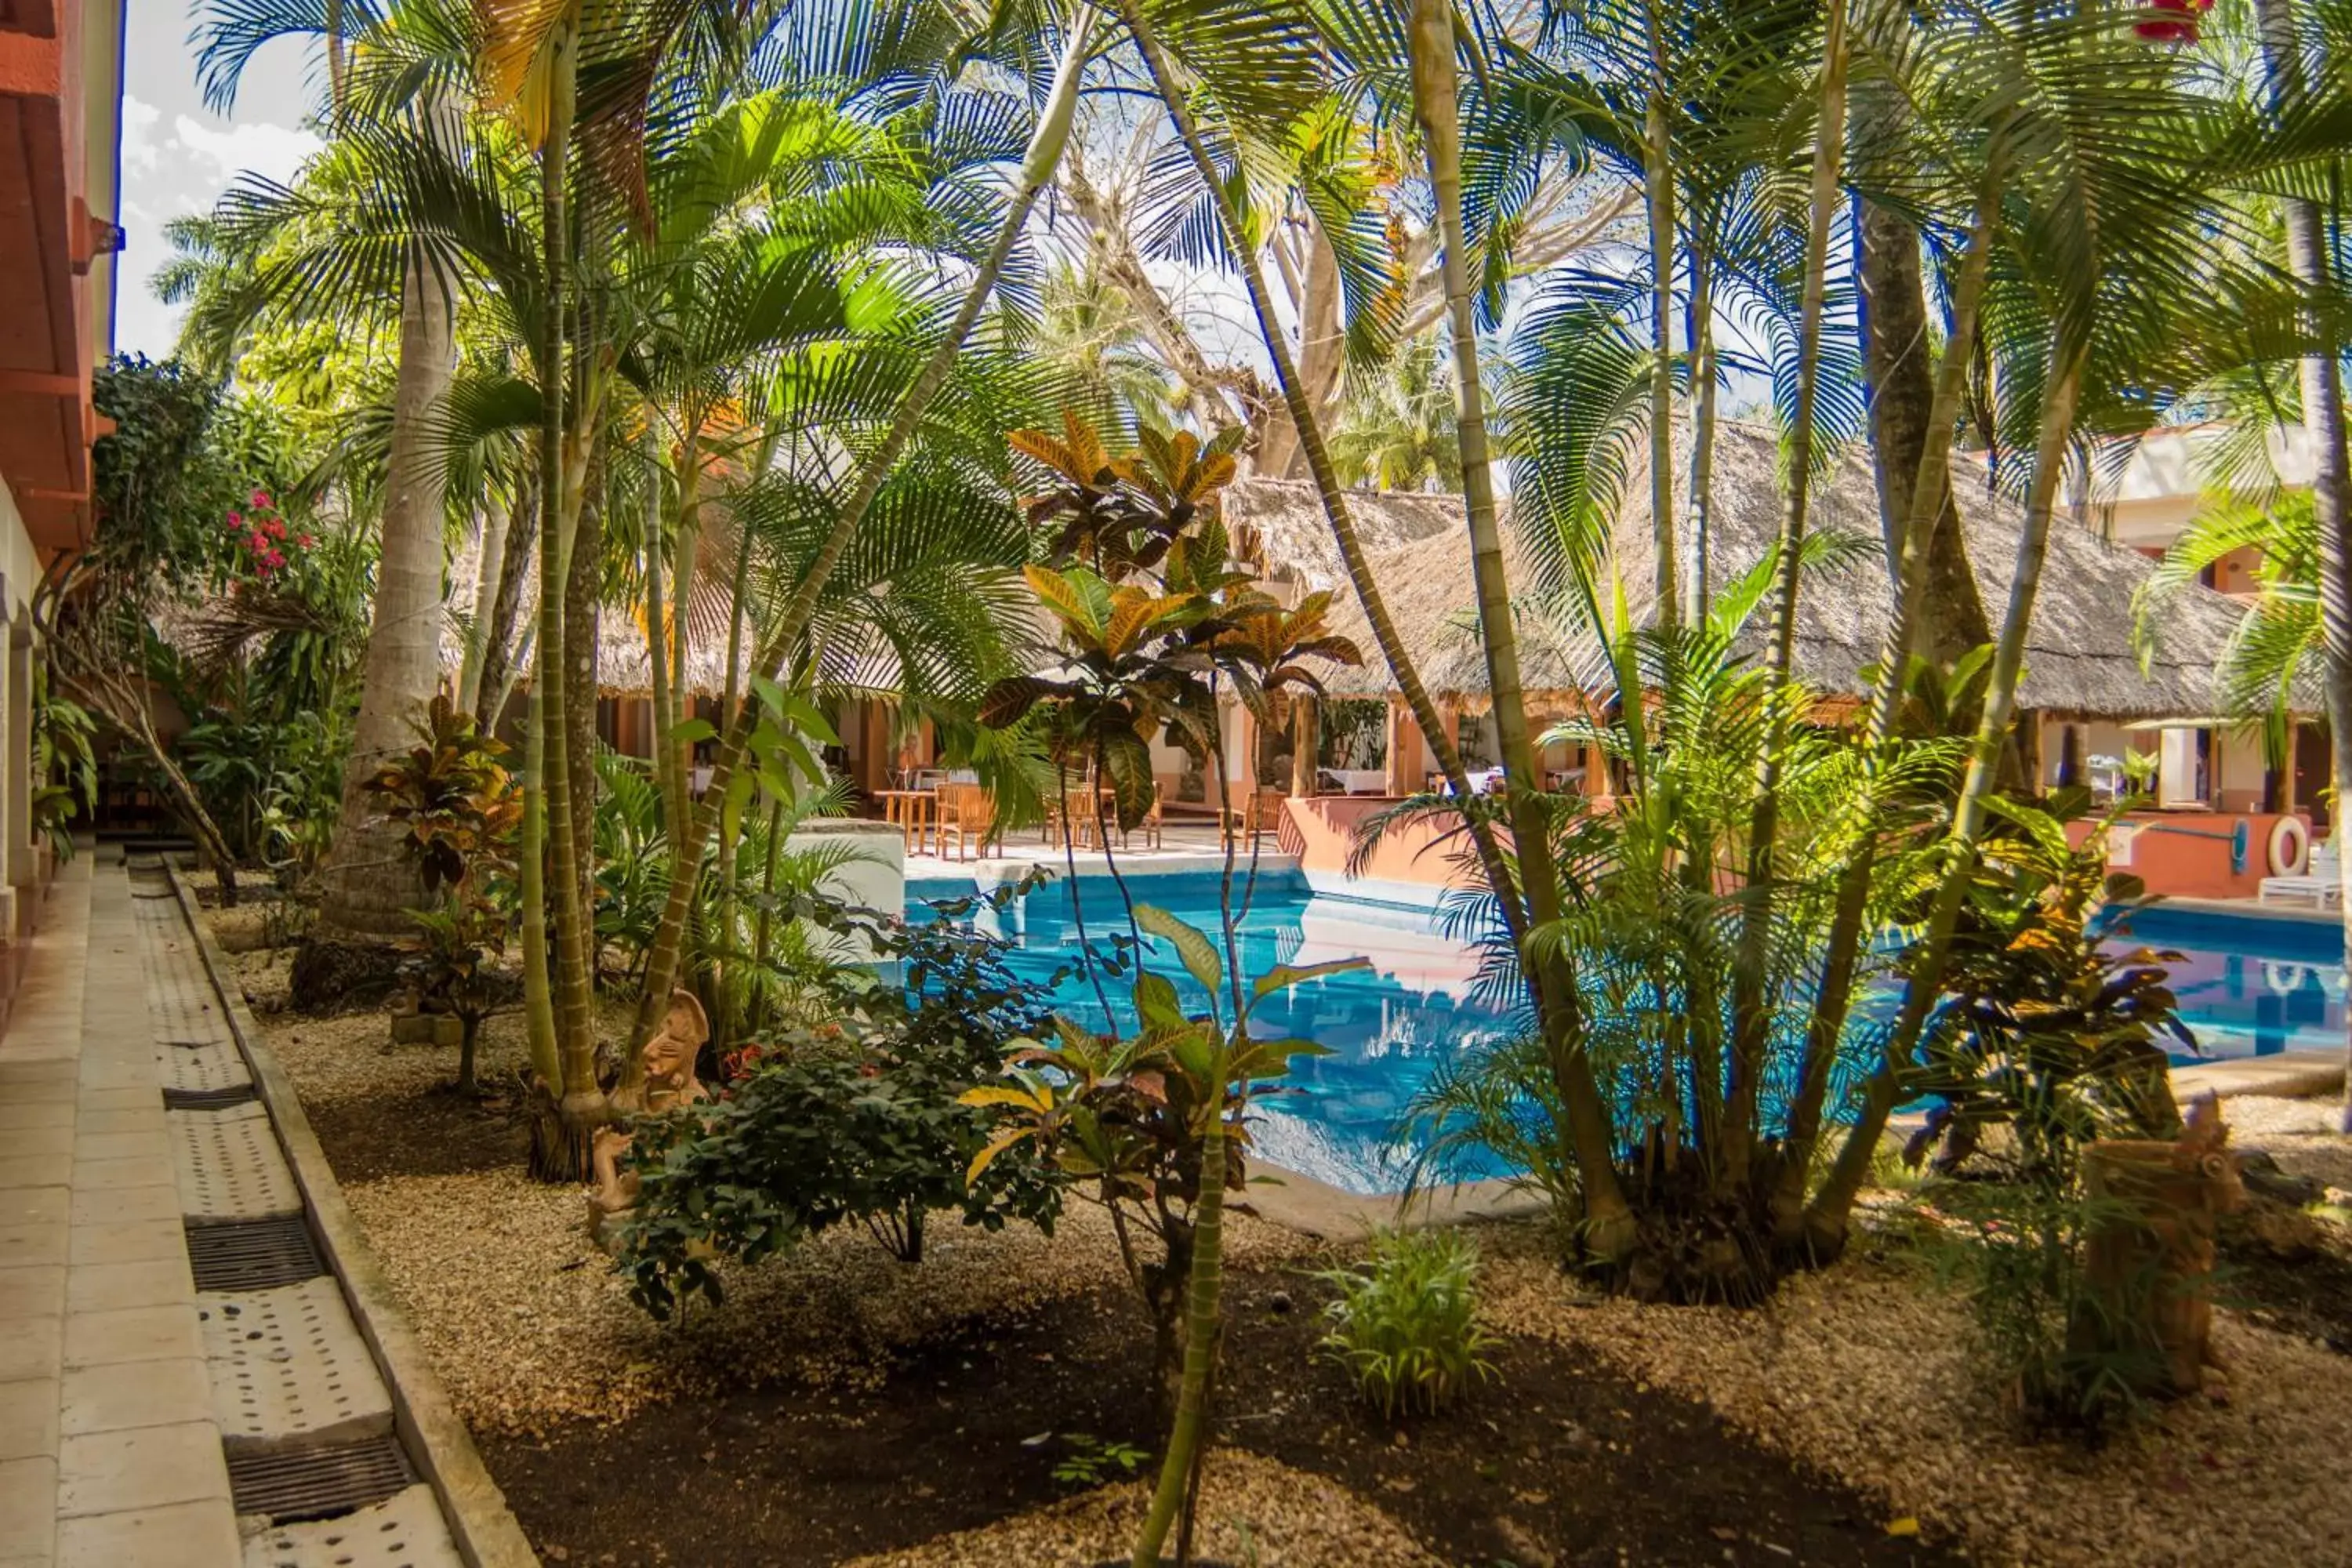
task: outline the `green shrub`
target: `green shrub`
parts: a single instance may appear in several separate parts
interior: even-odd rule
[[[940,920],[914,925],[805,894],[778,907],[780,915],[820,920],[829,931],[859,931],[903,975],[841,965],[828,975],[827,1021],[767,1030],[727,1055],[720,1099],[636,1121],[628,1163],[640,1178],[640,1203],[621,1232],[621,1268],[631,1276],[633,1299],[656,1318],[667,1317],[684,1296],[721,1294],[710,1258],[755,1264],[835,1225],[856,1224],[901,1261],[920,1261],[927,1215],[956,1210],[962,1223],[992,1231],[1017,1218],[1050,1230],[1060,1206],[1064,1178],[1034,1150],[1013,1151],[968,1184],[967,1173],[995,1132],[992,1112],[961,1101],[965,1092],[993,1078],[1009,1043],[1038,1027],[1045,993],[1015,977],[1004,963],[1009,945]]]
[[[1478,1261],[1475,1245],[1457,1230],[1376,1233],[1368,1260],[1359,1268],[1326,1270],[1316,1277],[1338,1289],[1339,1295],[1325,1310],[1332,1326],[1320,1342],[1320,1353],[1353,1374],[1364,1394],[1391,1418],[1402,1408],[1434,1413],[1464,1393],[1472,1381],[1492,1378],[1495,1369],[1483,1354],[1494,1342],[1476,1323],[1475,1278]]]

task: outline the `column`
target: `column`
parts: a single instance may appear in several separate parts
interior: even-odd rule
[[[1318,793],[1318,753],[1319,736],[1318,701],[1311,693],[1303,691],[1293,695],[1293,746],[1290,793],[1293,797],[1311,797]]]
[[[1386,792],[1390,796],[1403,796],[1421,793],[1424,765],[1423,735],[1402,698],[1391,696],[1387,703],[1386,763],[1387,771]]]
[[[4,781],[0,781],[6,840],[6,880],[26,897],[37,873],[29,805],[32,787],[32,662],[34,652],[30,614],[27,610],[10,629],[5,699],[6,755]]]

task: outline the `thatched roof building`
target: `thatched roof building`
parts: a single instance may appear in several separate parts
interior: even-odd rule
[[[2154,659],[2144,672],[2134,642],[2134,601],[2156,563],[2061,519],[2054,522],[2028,645],[2021,705],[2054,713],[2121,720],[2198,717],[2214,710],[2214,668],[2242,614],[2231,600],[2194,587],[2167,605],[2157,624]],[[1458,704],[1483,705],[1488,679],[1475,630],[1474,590],[1459,498],[1355,492],[1350,497],[1360,531],[1392,543],[1372,548],[1374,574],[1432,692]],[[1276,566],[1311,587],[1334,588],[1336,626],[1366,651],[1364,666],[1334,673],[1333,696],[1383,696],[1395,689],[1339,564],[1311,485],[1259,479],[1236,488],[1236,511],[1265,528]],[[1862,695],[1861,668],[1877,660],[1893,599],[1884,561],[1876,554],[1810,577],[1801,600],[1796,647],[1798,675],[1825,695]],[[1769,427],[1727,421],[1717,437],[1709,580],[1722,586],[1763,558],[1780,526],[1776,436]],[[1989,611],[1998,622],[2016,558],[2020,510],[2006,498],[1966,489],[1958,497],[1973,569]],[[1523,615],[1520,628],[1524,681],[1530,693],[1564,700],[1588,689],[1603,667],[1582,637]],[[1879,524],[1874,479],[1865,451],[1849,449],[1814,496],[1811,528],[1876,540]],[[1616,531],[1618,565],[1632,614],[1646,619],[1655,609],[1645,463],[1634,461]],[[1528,592],[1533,576],[1507,516],[1504,530],[1515,594]],[[1748,635],[1749,651],[1761,655],[1765,629],[1760,614]]]

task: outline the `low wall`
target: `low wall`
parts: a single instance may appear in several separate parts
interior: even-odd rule
[[[2165,812],[2134,813],[2116,825],[2110,837],[2109,868],[2141,878],[2150,893],[2164,897],[2214,899],[2251,899],[2258,896],[2262,879],[2275,873],[2270,868],[2268,844],[2282,813]],[[2072,825],[2069,837],[2078,844],[2092,831],[2089,823]],[[2241,824],[2244,825],[2245,855],[2239,861],[2233,844]]]
[[[1456,825],[1434,818],[1392,826],[1372,849],[1359,877],[1348,870],[1359,829],[1365,821],[1399,803],[1394,797],[1321,796],[1288,800],[1281,840],[1284,850],[1297,856],[1300,869],[1313,892],[1425,909],[1434,906],[1437,889],[1466,881],[1455,862],[1466,847]]]
[[[1325,797],[1290,799],[1282,840],[1285,850],[1296,854],[1311,889],[1318,893],[1423,908],[1431,907],[1434,890],[1465,880],[1457,862],[1464,845],[1439,819],[1398,825],[1373,848],[1360,876],[1349,877],[1348,866],[1360,824],[1398,803],[1391,797]],[[2138,812],[2117,825],[2110,843],[2110,866],[2140,878],[2153,895],[2181,898],[2253,899],[2270,870],[2267,845],[2280,813]],[[2246,850],[2242,864],[2235,860],[2232,841],[2240,823],[2244,823]],[[2092,832],[2092,823],[2072,825],[2071,839],[2078,845]]]
[[[895,914],[905,906],[905,833],[896,825],[854,818],[812,818],[800,823],[787,839],[787,847],[804,849],[824,845],[846,844],[854,847],[854,857],[825,876],[820,890],[847,904]],[[861,935],[828,932],[820,947],[837,962],[866,963],[877,959],[870,943]]]

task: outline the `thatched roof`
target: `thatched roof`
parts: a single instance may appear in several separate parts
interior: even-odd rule
[[[2028,644],[2021,702],[2025,707],[2110,719],[2188,718],[2213,711],[2215,665],[2242,615],[2239,605],[2209,589],[2190,588],[2167,605],[2158,622],[2154,660],[2144,674],[2133,643],[2134,599],[2156,563],[2061,519],[2053,526]],[[1475,600],[1459,498],[1352,493],[1359,531],[1409,542],[1373,552],[1374,575],[1432,693],[1473,706],[1484,700],[1488,680],[1475,631]],[[1808,579],[1795,646],[1799,676],[1824,694],[1862,694],[1861,668],[1877,660],[1892,600],[1885,568],[1876,554]],[[1766,426],[1726,422],[1715,455],[1710,582],[1724,584],[1763,558],[1780,524],[1776,435]],[[1310,586],[1334,588],[1336,626],[1366,651],[1362,668],[1338,671],[1329,683],[1334,696],[1385,695],[1395,689],[1332,550],[1311,485],[1260,479],[1250,484],[1253,514],[1280,517],[1271,537],[1303,542],[1295,553],[1271,552]],[[1964,489],[1958,499],[1980,593],[1998,622],[2016,556],[2019,509],[2004,497]],[[1876,540],[1879,527],[1874,481],[1865,451],[1845,452],[1814,498],[1811,528]],[[1526,689],[1559,699],[1587,689],[1598,663],[1578,639],[1545,628],[1531,616],[1521,619],[1521,654]],[[1645,461],[1634,460],[1616,531],[1618,565],[1631,612],[1646,618],[1654,605]],[[1504,530],[1514,593],[1528,591],[1532,575],[1507,516]],[[1762,616],[1749,632],[1749,652],[1762,652]],[[1322,546],[1304,542],[1320,529]]]

